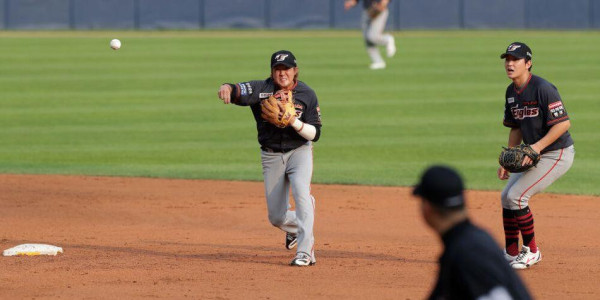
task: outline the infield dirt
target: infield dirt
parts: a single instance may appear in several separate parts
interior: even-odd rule
[[[435,281],[438,254],[442,251],[438,238],[426,227],[419,214],[417,201],[411,197],[409,188],[331,185],[312,185],[317,209],[315,229],[317,266],[296,269],[287,265],[295,253],[284,248],[284,233],[268,224],[262,182],[240,182],[107,177],[18,175],[0,175],[0,248],[5,249],[24,243],[47,243],[63,247],[65,252],[55,257],[0,257],[0,298],[127,299],[133,298],[252,299],[424,299]],[[537,299],[600,299],[600,197],[541,194],[530,201],[536,224],[536,238],[544,259],[532,269],[518,272]],[[467,197],[472,221],[489,231],[501,244],[503,233],[498,191],[469,191]]]

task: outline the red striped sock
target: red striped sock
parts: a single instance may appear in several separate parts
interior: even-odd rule
[[[537,253],[537,248],[535,240],[534,229],[534,221],[533,216],[528,206],[523,209],[515,211],[515,215],[518,223],[519,229],[523,238],[523,245],[529,247],[532,253]]]
[[[514,211],[507,209],[503,208],[503,223],[505,238],[506,252],[510,255],[514,256],[518,255],[519,228],[518,225],[517,220],[514,214]]]

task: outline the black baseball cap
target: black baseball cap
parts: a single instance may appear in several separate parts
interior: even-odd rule
[[[271,59],[271,69],[278,65],[284,65],[290,68],[298,66],[297,65],[295,56],[290,51],[286,50],[280,50],[272,54]]]
[[[502,59],[509,55],[513,56],[520,59],[524,58],[528,60],[532,60],[532,51],[525,43],[517,42],[513,42],[507,47],[506,52],[502,53],[500,57]]]
[[[415,187],[413,191],[413,195],[420,196],[429,202],[437,206],[447,208],[455,208],[464,207],[465,203],[463,182],[459,174],[454,170],[448,167],[439,165],[430,167],[422,174],[420,182]]]

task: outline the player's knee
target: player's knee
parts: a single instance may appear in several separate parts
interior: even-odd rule
[[[378,35],[373,33],[370,33],[366,35],[366,40],[368,45],[376,46],[374,45],[376,45],[375,41],[378,39]]]
[[[510,192],[506,189],[504,189],[501,193],[501,200],[503,204],[507,202],[508,200],[508,192]]]
[[[268,218],[271,224],[276,227],[279,227],[283,225],[285,221],[285,215],[279,215],[269,214]]]
[[[511,189],[506,193],[505,200],[503,200],[503,207],[508,208],[512,210],[516,210],[520,209],[526,199],[524,199],[522,191],[513,189]]]

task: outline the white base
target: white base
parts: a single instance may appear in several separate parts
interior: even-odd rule
[[[4,250],[3,253],[4,256],[29,256],[46,255],[50,255],[54,256],[59,253],[63,253],[63,249],[60,247],[44,244],[22,244],[12,248]]]

